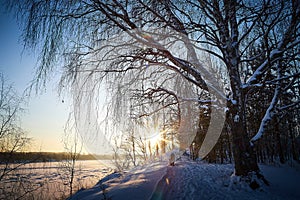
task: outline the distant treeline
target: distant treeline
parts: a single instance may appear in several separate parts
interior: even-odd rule
[[[29,162],[43,162],[56,161],[60,161],[70,159],[70,157],[68,153],[62,152],[12,152],[14,153],[8,152],[0,152],[0,163],[8,163]],[[100,155],[84,154],[80,154],[77,160],[94,160],[99,159],[104,160],[108,160],[112,159],[112,155]]]

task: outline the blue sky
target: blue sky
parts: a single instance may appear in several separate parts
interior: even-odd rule
[[[28,136],[34,138],[34,145],[32,148],[33,151],[63,151],[63,145],[61,141],[63,136],[63,128],[67,119],[69,108],[68,101],[62,103],[62,99],[58,97],[57,88],[57,82],[60,77],[56,77],[49,82],[43,93],[39,95],[32,94],[28,104],[25,107],[26,111],[22,116],[21,126],[28,134]],[[12,83],[17,91],[22,94],[34,76],[36,60],[36,55],[32,52],[23,51],[23,47],[20,38],[21,31],[19,29],[16,20],[7,14],[0,5],[0,70],[8,80],[8,82]]]

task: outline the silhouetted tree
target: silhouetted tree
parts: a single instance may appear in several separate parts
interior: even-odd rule
[[[1,72],[0,77],[0,150],[1,158],[0,162],[1,166],[0,171],[0,199],[15,199],[25,197],[29,197],[31,194],[31,192],[39,188],[38,186],[34,186],[29,182],[21,179],[7,183],[7,180],[11,178],[16,172],[19,168],[28,163],[32,162],[32,159],[19,161],[15,160],[15,155],[18,153],[23,152],[29,149],[31,143],[31,139],[27,136],[25,132],[20,126],[20,115],[23,110],[21,106],[23,102],[22,96],[21,98],[14,89],[12,85],[8,84],[3,74]]]

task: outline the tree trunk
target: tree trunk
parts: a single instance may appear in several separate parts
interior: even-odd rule
[[[291,123],[294,123],[290,120],[288,120],[289,130],[290,135],[291,139],[291,144],[292,156],[293,160],[298,161],[299,161],[298,148],[297,150],[296,140],[293,130],[293,124]]]
[[[232,142],[233,152],[235,167],[235,174],[239,176],[246,176],[252,172],[259,172],[259,168],[257,163],[257,159],[253,148],[250,143],[250,139],[247,132],[246,119],[246,110],[245,93],[241,88],[241,83],[240,76],[238,71],[238,67],[239,60],[237,55],[238,55],[236,51],[232,49],[230,55],[227,57],[231,58],[228,63],[228,67],[229,71],[232,90],[232,96],[233,100],[229,104],[229,119],[231,128],[232,136]]]
[[[161,146],[161,153],[164,154],[166,153],[166,134],[165,131],[162,135]]]
[[[197,159],[199,156],[199,152],[206,135],[209,127],[209,123],[211,119],[210,113],[211,115],[211,111],[209,108],[208,110],[204,109],[200,109],[199,118],[198,128],[196,134],[190,147],[191,150],[192,148],[191,154],[192,154],[191,156],[193,160]]]
[[[231,127],[233,148],[233,152],[235,167],[235,174],[239,176],[247,176],[251,172],[259,172],[259,168],[257,163],[257,159],[253,148],[250,144],[250,141],[246,126],[246,122],[245,105],[246,105],[244,91],[240,88],[241,84],[239,77],[240,77],[237,69],[237,65],[234,65],[234,63],[238,63],[237,60],[238,60],[235,53],[231,53],[233,54],[229,56],[234,59],[231,59],[230,67],[228,67],[230,74],[231,80],[231,84],[233,95],[233,101],[228,103],[230,107],[229,113],[230,111],[229,119]]]
[[[239,176],[247,176],[251,172],[259,172],[259,168],[257,163],[257,159],[252,146],[251,147],[249,136],[247,132],[246,119],[246,111],[245,92],[241,87],[241,83],[240,76],[238,69],[239,62],[239,58],[237,50],[233,48],[229,48],[227,52],[229,53],[227,56],[227,68],[229,72],[232,91],[232,96],[233,100],[228,101],[229,109],[229,120],[231,128],[232,136],[232,142],[233,152],[235,167],[235,174]]]
[[[232,127],[233,147],[233,152],[235,167],[235,174],[239,176],[246,176],[251,172],[259,172],[259,168],[258,166],[256,157],[252,147],[251,147],[247,133],[241,119],[238,121],[233,119]]]
[[[280,163],[284,164],[285,162],[285,157],[283,151],[281,140],[280,133],[279,122],[277,116],[275,119],[275,133],[277,142],[277,146],[280,162]]]
[[[194,161],[195,160],[199,157],[199,154],[200,148],[204,140],[206,133],[207,132],[204,132],[200,125],[199,125],[196,135],[194,138],[192,143],[190,147],[191,151],[191,157]]]

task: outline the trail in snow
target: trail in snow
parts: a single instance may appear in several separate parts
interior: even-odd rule
[[[179,199],[193,200],[194,199],[223,199],[225,194],[213,192],[217,189],[214,187],[213,178],[208,174],[212,173],[211,170],[205,169],[205,165],[203,165],[197,169],[194,163],[182,162],[178,161],[174,167],[168,166],[167,172],[158,183],[150,199],[151,200]],[[216,181],[220,181],[223,177],[217,177]],[[229,177],[232,170],[228,170]]]

